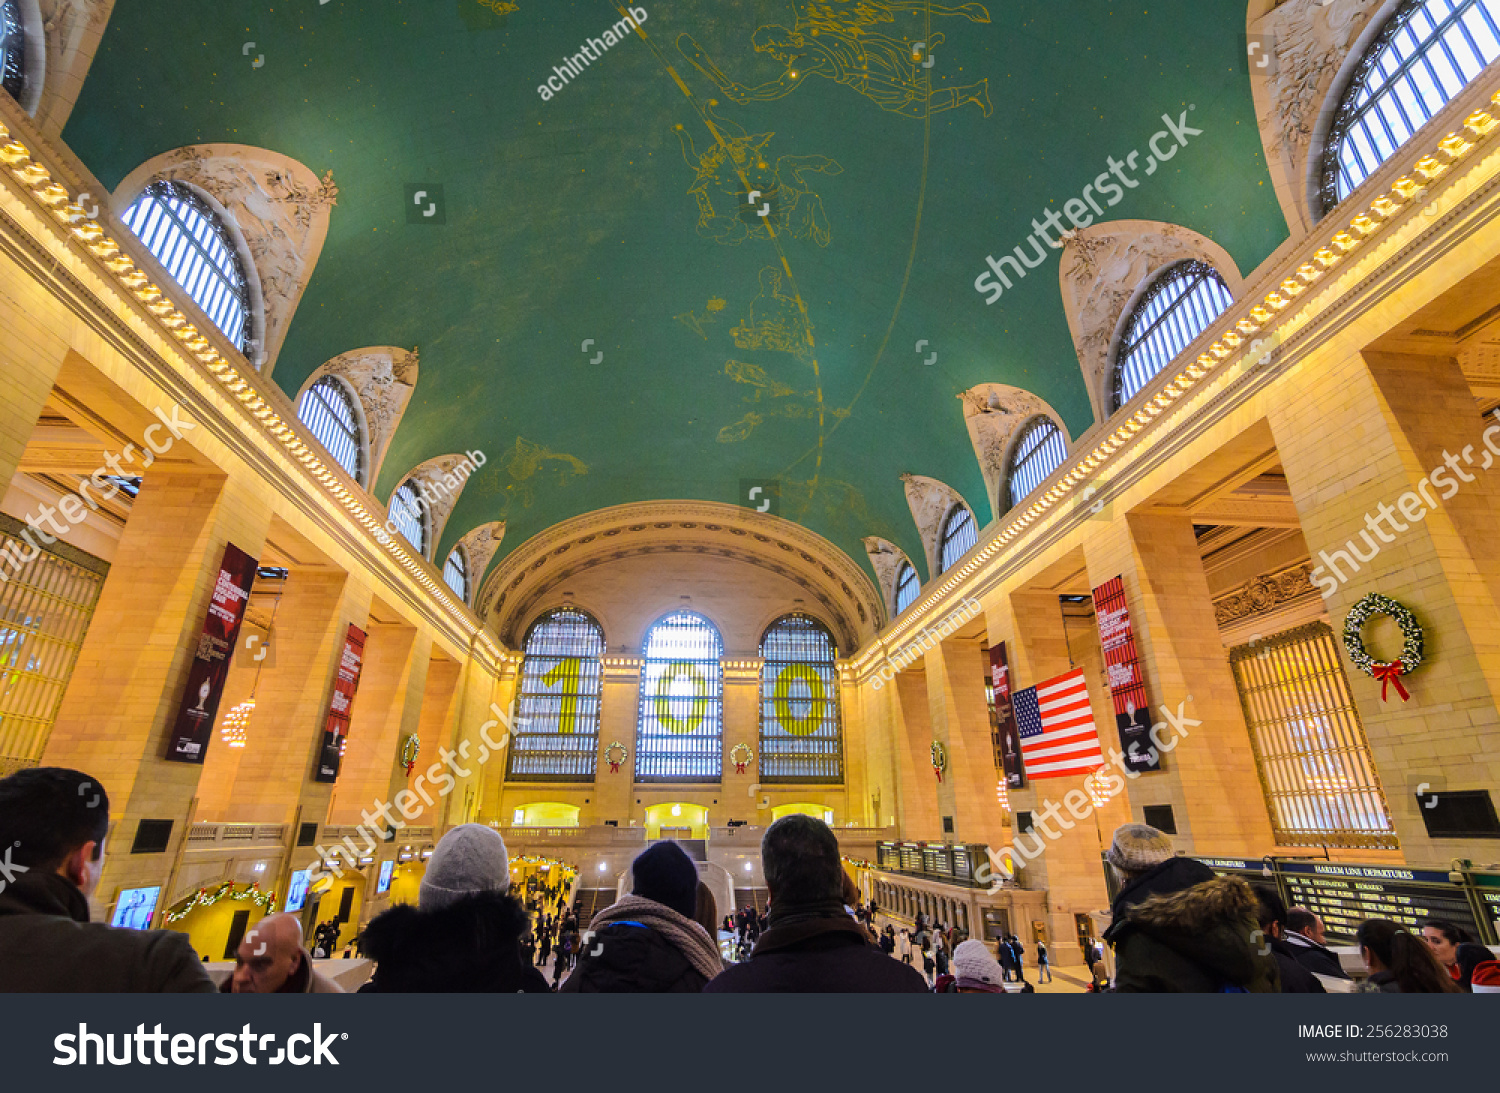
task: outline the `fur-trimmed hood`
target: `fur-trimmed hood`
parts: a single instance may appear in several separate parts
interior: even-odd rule
[[[1128,909],[1125,914],[1127,922],[1152,932],[1177,931],[1204,933],[1226,924],[1236,924],[1247,919],[1253,924],[1256,918],[1258,905],[1254,892],[1245,881],[1236,877],[1216,877],[1177,892],[1152,896]]]
[[[362,936],[363,949],[377,964],[376,974],[366,989],[375,991],[456,993],[465,992],[547,992],[547,982],[522,955],[521,938],[530,926],[528,913],[517,899],[503,893],[480,893],[433,910],[399,904],[370,921]]]
[[[1129,970],[1131,981],[1146,984],[1131,989],[1209,991],[1233,988],[1272,993],[1281,989],[1277,964],[1257,923],[1258,904],[1252,888],[1241,878],[1216,876],[1180,890],[1157,894],[1124,908],[1121,920],[1112,925],[1110,933],[1117,948],[1121,977]]]

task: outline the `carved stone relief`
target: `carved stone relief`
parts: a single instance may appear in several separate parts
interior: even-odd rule
[[[956,396],[962,402],[966,427],[984,478],[993,513],[997,515],[1007,508],[1000,493],[1004,490],[1009,453],[1017,432],[1028,422],[1040,414],[1050,417],[1067,433],[1060,418],[1044,400],[1028,391],[1005,384],[989,383],[976,386]]]
[[[292,159],[258,148],[238,145],[212,144],[183,147],[155,158],[135,170],[115,192],[114,210],[121,213],[149,182],[159,178],[190,183],[212,196],[230,214],[243,237],[259,283],[261,321],[251,355],[263,374],[270,373],[323,245],[339,190],[329,170],[320,180],[311,170]]]
[[[316,370],[303,385],[303,391],[326,375],[338,376],[350,385],[359,401],[364,415],[367,434],[367,486],[378,481],[379,471],[390,442],[413,393],[419,375],[419,354],[417,349],[407,351],[393,347],[369,347],[342,354]]]
[[[1196,258],[1215,267],[1235,298],[1242,294],[1243,282],[1229,254],[1202,235],[1180,226],[1151,221],[1123,220],[1094,225],[1073,234],[1066,244],[1060,263],[1060,284],[1068,321],[1097,421],[1103,421],[1111,414],[1113,391],[1112,360],[1125,309],[1154,274],[1180,261]]]
[[[1388,0],[1286,0],[1264,15],[1250,30],[1249,42],[1256,55],[1250,61],[1252,84],[1267,161],[1288,222],[1295,236],[1305,234],[1313,225],[1307,189],[1311,144],[1335,81],[1357,39],[1375,14]]]
[[[939,570],[941,536],[945,518],[956,504],[965,504],[959,494],[940,481],[923,476],[903,474],[901,478],[912,515],[927,554],[928,573],[935,576]]]
[[[1318,594],[1310,578],[1312,567],[1310,561],[1275,573],[1259,575],[1238,588],[1215,599],[1214,606],[1217,624],[1222,627],[1252,616],[1263,614],[1295,601]]]
[[[38,0],[37,5],[45,41],[43,84],[34,114],[35,119],[44,132],[54,136],[61,133],[74,106],[114,5],[114,0]]]
[[[504,521],[495,521],[483,524],[467,533],[458,541],[468,565],[468,585],[471,590],[471,600],[473,600],[472,590],[478,588],[505,535],[506,525]]]
[[[883,601],[885,603],[888,615],[893,618],[896,614],[895,607],[896,584],[901,565],[909,561],[906,555],[894,544],[882,538],[874,536],[863,538],[864,545],[879,582]]]
[[[477,470],[465,454],[451,454],[424,461],[407,476],[417,488],[429,518],[430,536],[427,555],[432,560],[437,543],[441,541],[447,520],[457,503],[467,481]]]

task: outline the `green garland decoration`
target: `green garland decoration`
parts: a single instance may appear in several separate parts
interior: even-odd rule
[[[1344,645],[1351,663],[1362,672],[1382,682],[1382,700],[1386,699],[1387,687],[1393,682],[1404,702],[1410,697],[1398,677],[1411,673],[1422,664],[1425,654],[1424,632],[1414,613],[1398,601],[1377,593],[1371,593],[1360,599],[1346,617],[1343,630]],[[1390,616],[1402,630],[1403,644],[1400,657],[1393,661],[1377,661],[1365,648],[1362,637],[1363,628],[1369,620],[1380,615]]]

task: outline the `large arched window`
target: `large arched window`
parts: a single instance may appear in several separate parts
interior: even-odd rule
[[[825,626],[805,614],[790,614],[774,622],[763,635],[759,652],[762,656],[759,779],[763,782],[842,782],[842,757],[835,644]]]
[[[18,104],[22,100],[26,86],[26,40],[18,0],[4,0],[0,5],[0,85]]]
[[[1066,460],[1067,447],[1061,430],[1049,417],[1038,417],[1023,428],[1012,452],[1008,481],[1011,506],[1016,506]]]
[[[917,574],[913,566],[908,562],[903,562],[898,570],[895,588],[895,607],[898,615],[913,603],[919,592],[920,584]]]
[[[977,544],[977,525],[971,512],[963,504],[956,504],[950,511],[943,524],[940,547],[940,563],[939,572],[946,572],[969,550]]]
[[[333,459],[361,484],[365,484],[363,460],[364,443],[354,399],[343,382],[331,376],[325,376],[307,389],[298,401],[298,416]]]
[[[1133,311],[1123,332],[1114,373],[1114,409],[1119,409],[1161,372],[1232,304],[1232,296],[1220,275],[1210,266],[1196,259],[1177,263],[1158,274]]]
[[[231,234],[219,216],[199,194],[186,185],[160,179],[150,184],[122,216],[123,223],[140,238],[172,279],[178,283],[218,329],[242,352],[248,350],[252,333],[248,281]]]
[[[1341,99],[1324,145],[1319,198],[1323,214],[1342,201],[1493,61],[1500,57],[1500,0],[1408,0],[1395,11],[1355,68]]]
[[[720,778],[722,766],[722,640],[716,628],[704,617],[680,608],[653,624],[644,642],[636,752],[636,780],[641,781],[711,781]]]
[[[564,607],[546,613],[531,626],[525,638],[516,723],[512,728],[507,763],[507,779],[523,781],[587,781],[593,778],[597,763],[605,635],[599,623],[588,613],[573,607]]]
[[[429,537],[429,520],[424,503],[414,482],[408,478],[393,494],[389,508],[392,525],[420,555],[426,556]]]
[[[450,553],[444,565],[443,578],[448,587],[467,604],[469,596],[469,580],[467,562],[461,547],[455,547]]]

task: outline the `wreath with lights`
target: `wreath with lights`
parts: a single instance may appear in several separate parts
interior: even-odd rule
[[[940,741],[934,739],[930,748],[930,756],[933,769],[940,783],[943,779],[943,774],[948,765],[948,759],[946,749]]]
[[[1352,664],[1361,671],[1382,683],[1381,701],[1387,700],[1387,687],[1394,684],[1402,701],[1411,697],[1399,678],[1421,666],[1425,654],[1424,632],[1414,613],[1402,604],[1381,594],[1371,593],[1360,599],[1345,618],[1343,638],[1346,651]],[[1382,615],[1389,616],[1401,629],[1403,640],[1402,653],[1395,661],[1378,661],[1365,650],[1362,635],[1363,627],[1370,619]]]
[[[735,763],[736,773],[745,774],[749,764],[755,761],[755,755],[752,749],[746,744],[742,742],[735,745],[730,752],[730,759]]]
[[[622,743],[617,740],[611,742],[606,748],[603,754],[604,758],[609,764],[611,773],[617,773],[628,756],[628,751]]]
[[[414,733],[406,737],[401,748],[400,761],[404,767],[408,776],[412,773],[420,750],[420,743],[418,735]]]

